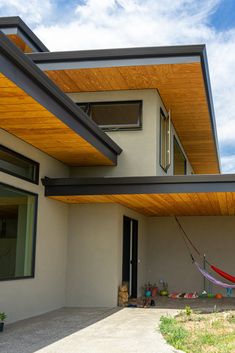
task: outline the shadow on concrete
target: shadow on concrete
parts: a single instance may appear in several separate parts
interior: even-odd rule
[[[38,350],[64,338],[89,326],[121,310],[121,308],[63,308],[39,316],[17,322],[13,324],[6,325],[4,331],[0,335],[0,353],[33,353],[38,351]]]

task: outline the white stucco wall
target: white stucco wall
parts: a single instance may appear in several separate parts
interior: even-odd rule
[[[174,217],[146,217],[119,205],[111,204],[92,204],[88,205],[72,205],[70,213],[69,247],[68,258],[67,287],[67,306],[115,306],[117,302],[118,287],[122,279],[122,253],[123,215],[139,220],[138,267],[138,295],[143,294],[142,287],[148,281],[159,284],[159,280],[164,278],[168,283],[170,292],[177,291],[182,292],[203,291],[203,278],[195,268],[186,249]],[[234,274],[235,263],[233,254],[234,250],[234,239],[235,217],[183,217],[179,218],[185,230],[198,248],[207,254],[207,259],[230,274]],[[209,287],[207,281],[207,291],[210,287],[212,292],[226,294],[225,290],[214,286]]]
[[[7,323],[39,314],[64,306],[65,302],[65,284],[67,253],[67,244],[68,206],[62,203],[44,197],[44,189],[40,180],[39,185],[33,184],[0,171],[0,182],[29,191],[39,194],[37,227],[36,252],[35,278],[29,279],[4,281],[0,281],[0,311],[4,311],[8,316]],[[53,177],[64,176],[68,176],[68,168],[61,163],[43,153],[26,143],[2,130],[0,130],[0,138],[1,144],[15,151],[40,163],[40,179],[45,176]]]
[[[147,279],[153,282],[157,282],[161,279],[165,279],[168,282],[170,291],[196,291],[200,292],[203,288],[203,278],[192,264],[178,227],[177,223],[173,217],[154,217],[148,219],[148,230],[147,253],[148,262]],[[235,260],[234,256],[235,240],[235,217],[233,216],[205,217],[180,217],[179,219],[186,232],[197,247],[201,252],[206,254],[207,258],[211,263],[229,273],[234,275],[235,271]],[[225,289],[211,285],[212,293],[221,293],[226,295]],[[222,277],[217,277],[221,280],[226,282]],[[201,264],[203,260],[198,260]],[[207,281],[207,290],[209,289]]]
[[[121,283],[122,279],[122,255],[123,215],[139,220],[139,262],[138,266],[139,280],[138,286],[140,290],[146,277],[146,225],[144,217],[121,206],[113,204],[90,204],[85,205],[70,205],[69,226],[68,263],[67,276],[67,300],[66,304],[69,306],[99,306],[112,307],[117,305],[118,293],[118,287]]]
[[[167,173],[160,167],[159,160],[160,126],[160,106],[166,114],[164,105],[156,89],[147,89],[143,90],[132,90],[114,91],[98,92],[72,93],[68,94],[71,99],[76,102],[88,102],[111,101],[143,100],[143,111],[142,120],[143,126],[142,130],[136,131],[111,131],[106,133],[124,150],[118,158],[118,165],[114,167],[89,167],[71,168],[71,176],[142,176],[169,175],[173,175],[173,137],[177,135],[173,125],[171,127],[171,151],[172,161]],[[186,155],[187,162],[187,173],[191,174],[192,169]],[[183,151],[183,148],[178,139],[180,145]]]

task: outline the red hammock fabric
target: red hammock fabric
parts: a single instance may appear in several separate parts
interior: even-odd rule
[[[235,283],[235,277],[227,273],[212,265],[211,264],[211,268],[217,273],[221,276],[233,283]]]

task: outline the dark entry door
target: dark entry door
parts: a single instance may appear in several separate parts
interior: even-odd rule
[[[138,261],[138,221],[125,216],[123,218],[123,257],[122,278],[122,282],[129,282],[129,295],[134,298],[138,297],[137,296],[137,283]]]

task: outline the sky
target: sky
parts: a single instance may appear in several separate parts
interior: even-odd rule
[[[28,1],[18,0],[0,0],[0,16],[20,16],[51,51],[79,50],[101,48],[136,47],[167,45],[198,44],[206,44],[217,127],[222,169],[223,173],[235,173],[235,25],[235,0],[32,0]]]

